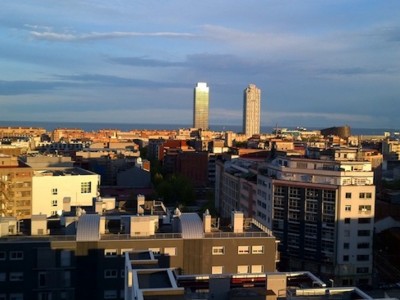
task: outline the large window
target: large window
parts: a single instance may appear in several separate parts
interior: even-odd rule
[[[9,255],[10,260],[23,260],[24,256],[22,251],[11,251]]]
[[[371,205],[360,205],[359,207],[359,211],[366,212],[370,212],[371,210]]]
[[[223,272],[223,266],[212,266],[212,274],[222,274]]]
[[[81,191],[82,195],[84,193],[91,193],[91,182],[81,182]]]
[[[116,257],[117,255],[117,249],[105,249],[104,252],[105,257]]]
[[[358,236],[370,236],[371,234],[370,230],[358,230]]]
[[[250,266],[248,265],[238,265],[237,268],[237,273],[239,274],[243,274],[250,273]]]
[[[250,252],[249,246],[238,246],[238,254],[249,254]]]
[[[263,254],[264,252],[264,246],[260,245],[254,245],[256,246],[252,246],[252,254]]]
[[[251,268],[251,273],[262,273],[264,269],[264,266],[262,265],[252,265]]]
[[[118,272],[118,270],[116,269],[106,269],[104,272],[104,277],[107,278],[117,278]]]
[[[225,254],[225,250],[224,246],[215,246],[213,247],[212,248],[212,255],[223,255]]]
[[[171,256],[175,256],[177,255],[176,252],[176,247],[165,247],[164,250],[164,254]]]
[[[23,281],[23,273],[21,272],[11,272],[9,276],[9,280],[12,281]]]

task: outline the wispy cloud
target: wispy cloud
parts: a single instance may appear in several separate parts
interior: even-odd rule
[[[41,40],[59,42],[75,42],[84,41],[101,40],[114,39],[136,37],[152,37],[175,38],[190,38],[195,36],[191,33],[179,32],[124,32],[120,31],[108,32],[93,32],[81,34],[66,32],[56,32],[47,30],[45,31],[30,31],[30,35],[32,39]]]

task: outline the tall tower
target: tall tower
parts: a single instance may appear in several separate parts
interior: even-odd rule
[[[209,125],[209,88],[205,82],[198,82],[196,87],[194,89],[194,99],[193,122],[193,127],[195,128],[208,129]]]
[[[249,85],[244,91],[243,117],[243,133],[247,136],[251,136],[254,134],[260,134],[260,119],[261,97],[261,93],[260,89],[253,84],[249,84]]]

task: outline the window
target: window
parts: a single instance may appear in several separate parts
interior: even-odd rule
[[[370,236],[370,230],[358,230],[358,236]]]
[[[82,195],[84,193],[91,193],[91,182],[81,182],[81,191]]]
[[[62,267],[66,267],[71,265],[71,251],[67,250],[62,250],[60,253],[60,264]]]
[[[0,282],[2,282],[6,281],[6,273],[4,272],[0,272]]]
[[[118,271],[115,269],[108,269],[104,270],[104,278],[117,278]]]
[[[10,293],[9,300],[23,300],[23,294],[21,293],[12,293],[11,295]]]
[[[345,195],[346,200],[347,199],[351,199],[352,194],[349,192],[348,191]]]
[[[351,205],[345,205],[345,211],[351,211]]]
[[[373,219],[369,218],[359,218],[358,221],[359,224],[367,224],[371,223],[371,220]]]
[[[24,256],[23,252],[21,251],[11,251],[9,255],[9,259],[12,260],[23,260]]]
[[[104,252],[105,257],[116,257],[117,255],[117,249],[105,249]]]
[[[9,280],[12,281],[23,281],[23,272],[11,272],[9,276]]]
[[[224,246],[215,246],[213,247],[212,248],[212,254],[215,255],[223,255],[226,253],[224,253],[225,251]]]
[[[364,212],[370,212],[371,210],[371,205],[360,205],[359,207],[359,211]]]
[[[369,255],[357,255],[357,261],[368,261],[369,259]]]
[[[58,193],[58,189],[57,188],[53,188],[52,191],[52,195],[57,195]]]
[[[117,290],[105,290],[104,293],[104,299],[117,299],[117,294],[118,296]]]
[[[255,245],[257,246],[252,246],[252,254],[263,254],[264,252],[264,246],[260,245]]]
[[[47,276],[46,272],[39,272],[38,275],[38,286],[40,287],[44,287],[48,284],[46,284],[47,280],[46,281]]]
[[[177,255],[176,252],[176,247],[165,247],[164,250],[164,254],[171,256],[175,256]]]
[[[252,265],[251,268],[251,273],[262,273],[264,269],[263,267],[265,266],[261,265]]]
[[[52,293],[50,292],[39,292],[38,295],[38,300],[52,300]]]
[[[57,200],[52,200],[52,206],[57,206],[58,204]]]
[[[369,273],[369,268],[367,267],[358,267],[356,270],[357,273],[363,273],[361,274]]]
[[[249,246],[238,246],[238,254],[249,254],[250,252]]]
[[[345,218],[345,224],[350,224],[350,218]]]
[[[239,274],[243,274],[250,273],[250,269],[249,265],[238,265],[237,268],[237,273]]]
[[[372,197],[372,193],[366,193],[366,197],[367,199],[371,199]]]
[[[349,249],[350,248],[350,244],[348,243],[344,243],[343,246],[344,249]]]
[[[359,193],[359,197],[360,199],[364,199],[365,197],[365,193]]]
[[[212,266],[212,274],[223,274],[223,266]]]
[[[357,246],[358,249],[368,249],[370,248],[370,244],[366,242],[364,243],[358,243]]]
[[[0,251],[0,260],[6,260],[6,252],[4,251]]]
[[[349,255],[344,255],[343,257],[343,261],[347,262],[348,260],[349,262]]]

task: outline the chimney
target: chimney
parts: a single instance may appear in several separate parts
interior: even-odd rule
[[[208,208],[203,215],[203,228],[205,233],[210,233],[211,231],[211,215],[209,213]]]
[[[236,211],[232,211],[231,216],[231,221],[234,233],[243,233],[243,225],[244,217],[243,212]]]

